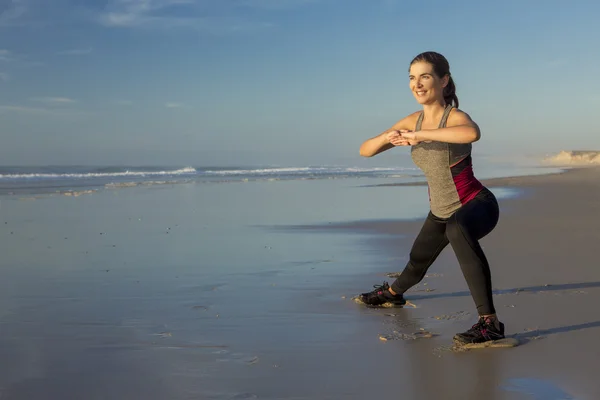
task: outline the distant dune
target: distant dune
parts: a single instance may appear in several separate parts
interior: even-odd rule
[[[555,155],[550,156],[544,159],[544,162],[549,164],[556,165],[600,165],[600,151],[562,151]]]

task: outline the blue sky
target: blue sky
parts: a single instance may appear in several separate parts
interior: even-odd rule
[[[600,149],[600,84],[598,80],[600,29],[597,24],[600,5],[589,1],[492,1],[311,0],[0,0],[0,165],[31,164],[162,164],[166,165],[365,164],[357,154],[360,143],[419,107],[408,90],[408,62],[421,51],[436,50],[448,57],[462,108],[482,127],[482,138],[474,150],[482,154],[538,154],[566,149]],[[404,150],[396,149],[375,162],[392,162]]]

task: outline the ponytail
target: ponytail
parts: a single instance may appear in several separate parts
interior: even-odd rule
[[[449,80],[447,85],[444,89],[443,94],[446,104],[451,105],[452,105],[457,108],[459,107],[459,103],[458,98],[456,94],[456,87],[454,82],[452,76],[449,75]]]

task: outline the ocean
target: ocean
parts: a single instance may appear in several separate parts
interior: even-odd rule
[[[377,164],[368,160],[361,160],[354,165],[305,165],[203,166],[19,166],[8,166],[0,167],[0,195],[47,194],[68,192],[91,191],[139,186],[185,184],[210,184],[294,181],[319,180],[353,180],[402,183],[422,181],[424,177],[421,171],[407,158],[399,158],[398,164],[393,166]],[[498,160],[475,159],[475,173],[478,178],[488,178],[546,173],[551,171],[533,159],[522,159],[517,162]]]
[[[409,368],[416,362],[412,350],[399,348],[393,358],[382,359],[390,352],[381,346],[377,335],[384,332],[378,316],[356,307],[349,297],[382,281],[381,270],[398,271],[403,267],[412,237],[392,236],[399,259],[380,252],[373,242],[382,238],[349,229],[318,230],[311,227],[371,220],[420,219],[428,210],[425,186],[383,186],[379,184],[423,181],[422,173],[408,163],[396,167],[374,166],[367,163],[351,166],[265,166],[87,167],[0,167],[0,251],[3,255],[0,273],[0,355],[11,364],[0,378],[0,393],[8,398],[61,398],[230,399],[253,398],[280,399],[321,399],[362,398],[397,378],[396,369]],[[480,178],[547,173],[554,169],[509,163],[483,164],[475,171]],[[369,354],[390,368],[365,382],[361,359]],[[515,195],[510,188],[493,188],[498,197]],[[407,314],[405,322],[419,326],[419,319]],[[407,393],[420,390],[404,378]]]

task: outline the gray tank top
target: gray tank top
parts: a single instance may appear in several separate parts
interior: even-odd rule
[[[479,181],[473,175],[471,154],[472,144],[458,144],[432,141],[428,143],[422,142],[411,147],[411,156],[414,162],[423,172],[428,182],[429,198],[431,212],[436,216],[442,218],[448,218],[464,204],[476,196],[483,187]],[[445,110],[438,127],[442,128],[446,127],[449,114],[454,107],[449,104]],[[420,131],[423,120],[423,112],[422,111],[417,120],[415,131]]]

